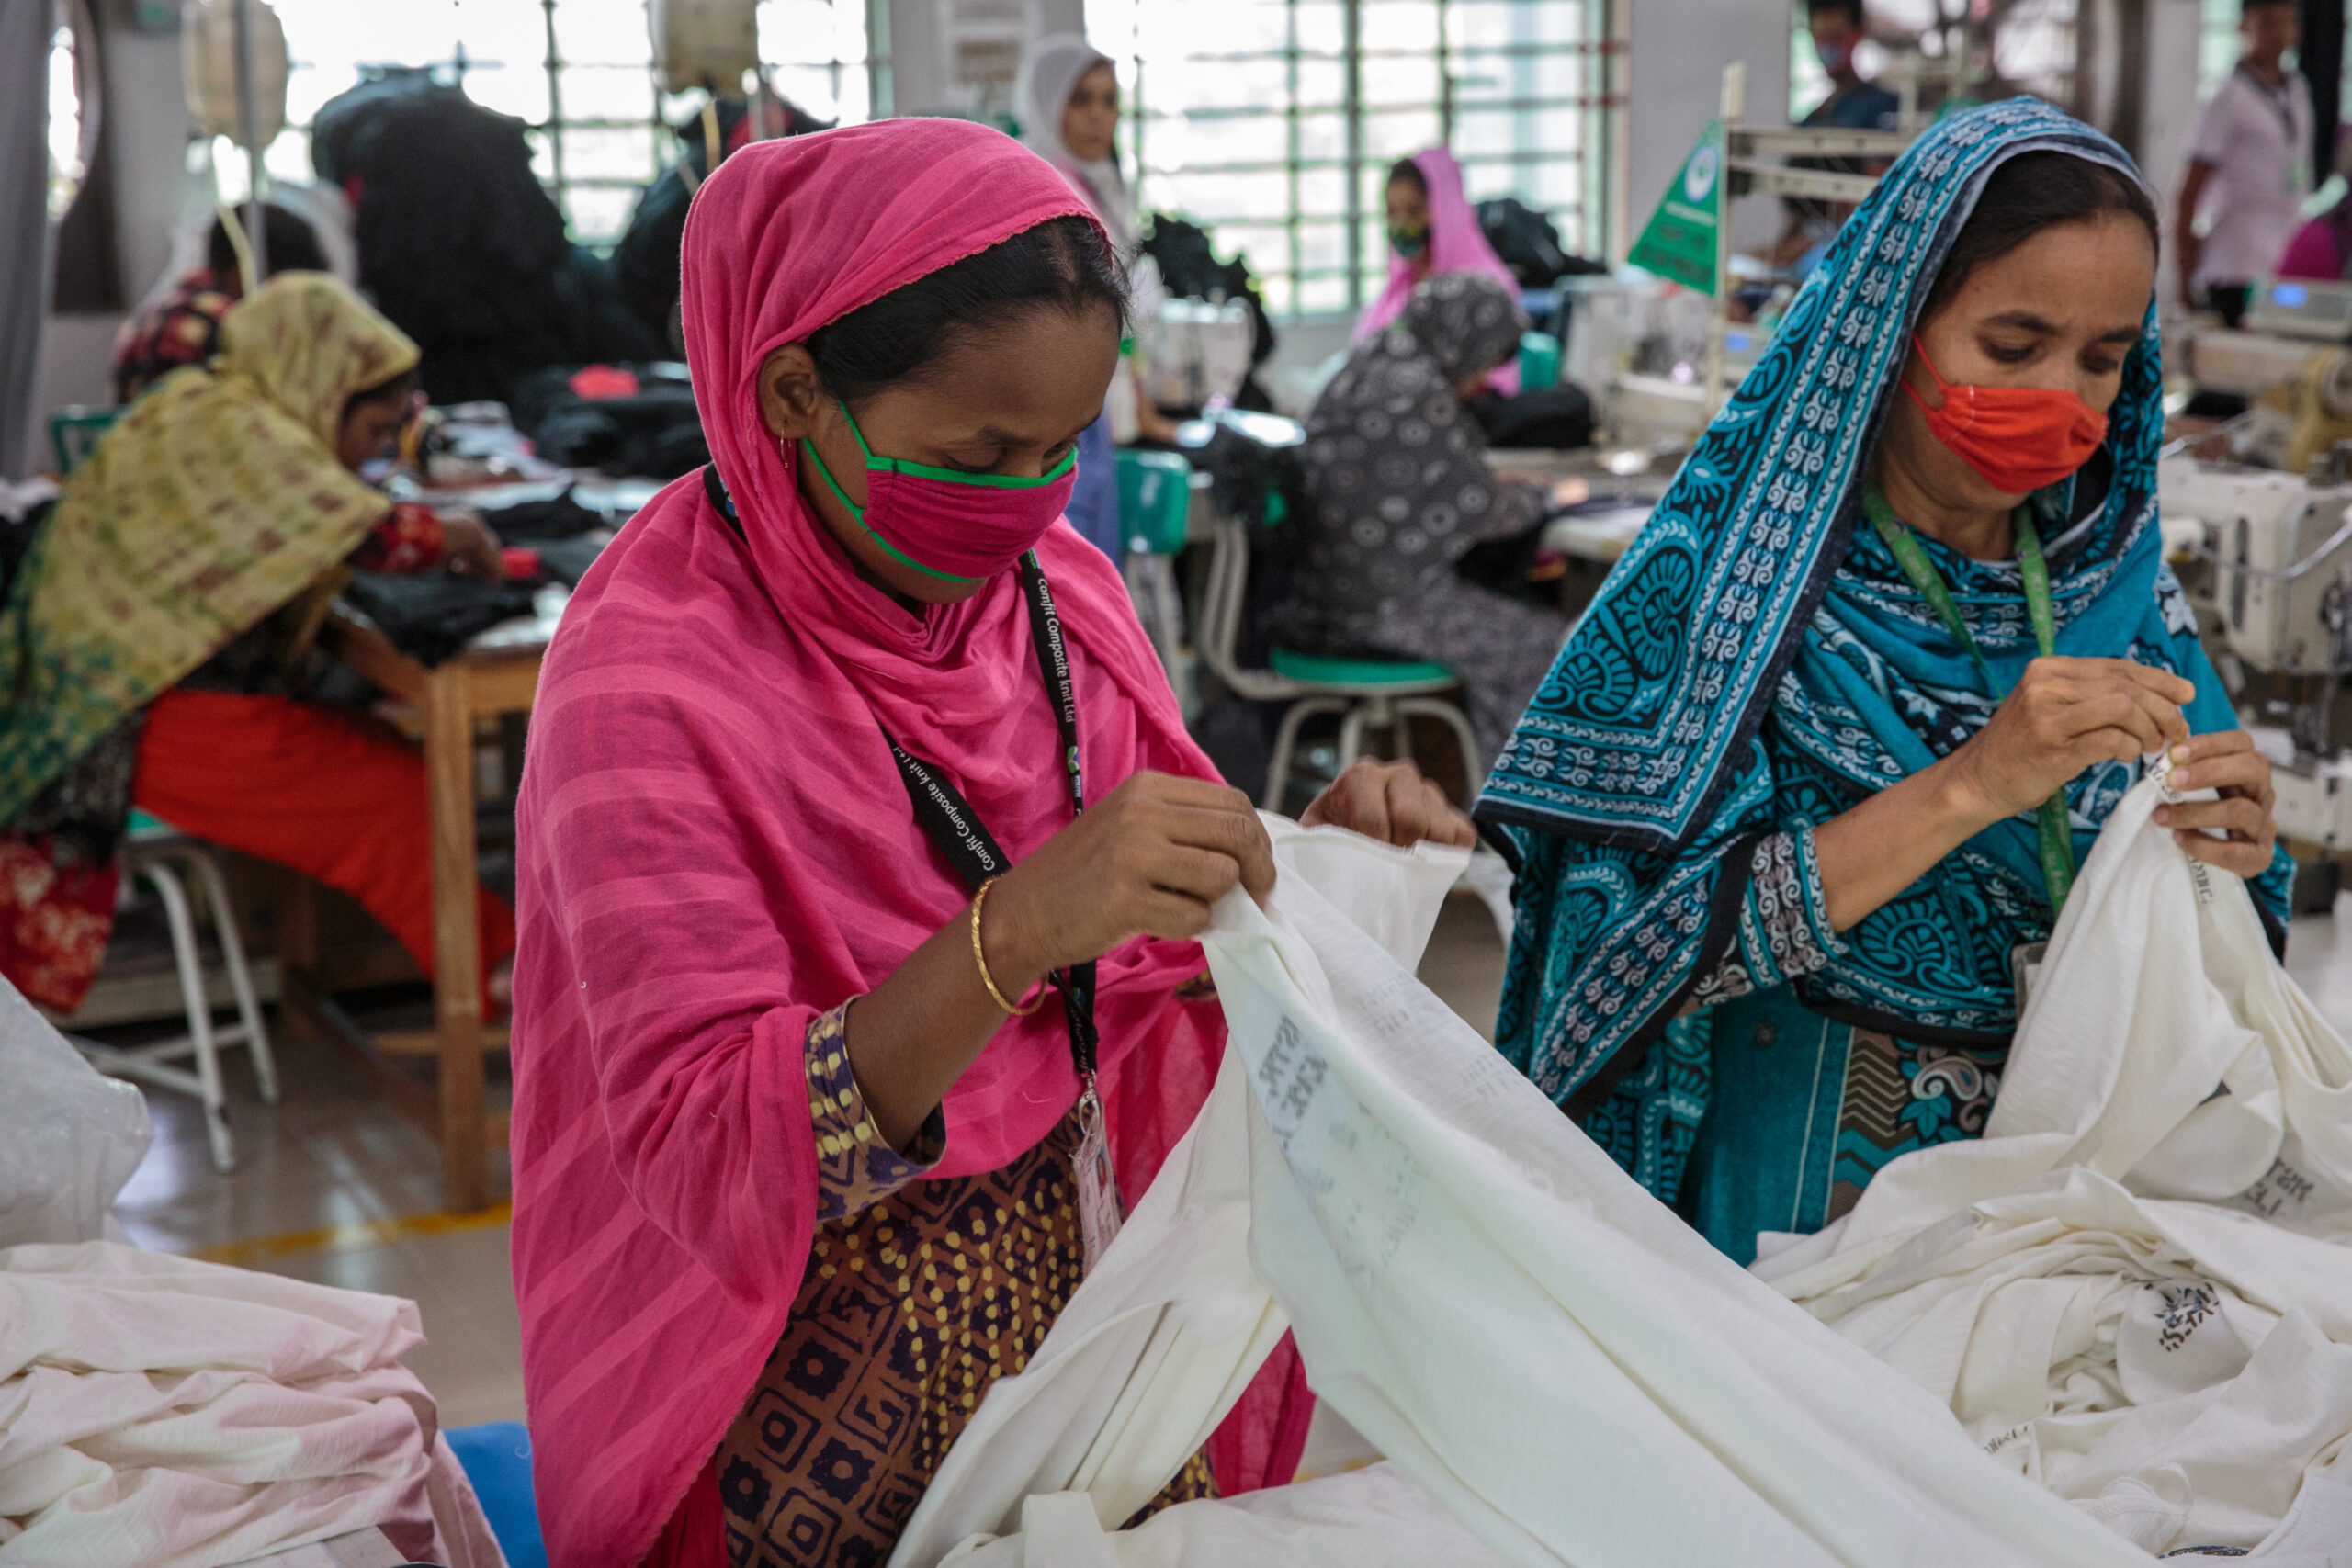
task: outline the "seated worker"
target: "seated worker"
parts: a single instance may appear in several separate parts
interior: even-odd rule
[[[220,322],[243,295],[243,274],[236,245],[220,217],[216,216],[209,231],[204,265],[185,275],[168,291],[127,319],[118,333],[112,352],[111,373],[117,404],[128,404],[151,384],[177,367],[204,365],[220,351]],[[266,277],[291,271],[328,272],[331,266],[311,224],[280,206],[263,204]]]
[[[133,804],[189,834],[293,869],[352,894],[401,942],[428,976],[435,958],[424,763],[412,749],[353,716],[300,700],[306,654],[348,561],[375,570],[500,572],[496,541],[479,520],[392,503],[351,471],[384,452],[412,414],[416,347],[332,276],[305,271],[276,277],[227,314],[212,365],[173,371],[139,400],[71,475],[0,604],[0,970],[31,998],[62,1011],[77,1006],[104,953],[114,918],[115,848]],[[487,891],[480,895],[486,976],[512,949],[512,918]]]
[[[1226,1033],[1193,939],[1229,888],[1270,886],[1272,852],[1254,814],[1193,743],[1115,570],[1061,519],[1077,435],[1096,418],[1118,358],[1125,293],[1108,237],[1056,170],[995,130],[946,118],[894,118],[745,149],[711,175],[692,209],[683,245],[686,345],[715,465],[671,487],[628,524],[581,583],[548,657],[519,810],[514,1260],[537,1494],[551,1560],[573,1565],[883,1562],[948,1447],[997,1378],[1022,1370],[1084,1272],[1089,1242],[1078,1206],[1086,1145],[1106,1135],[1118,1193],[1136,1201],[1207,1095]],[[1171,1495],[1240,1492],[1293,1475],[1309,1407],[1286,1346]],[[1470,827],[1407,767],[1348,773],[1316,814],[1398,841],[1468,841]]]
[[[2154,300],[2158,236],[2154,202],[2127,154],[2102,135],[2028,97],[1958,114],[1927,133],[1861,206],[1575,632],[1491,778],[1477,814],[1514,841],[1523,860],[1498,1047],[1655,1193],[1743,1264],[1763,1232],[1813,1232],[1847,1211],[1881,1167],[1909,1150],[1983,1133],[2018,1018],[2018,964],[2051,931],[2076,866],[2150,752],[2171,750],[2174,784],[2222,796],[2157,812],[2189,857],[2244,878],[2281,944],[2291,863],[2277,847],[2268,766],[2237,722],[2162,550],[2154,479],[2165,413]]]
[[[1869,38],[1862,0],[1807,0],[1807,21],[1815,53],[1830,82],[1831,93],[1802,119],[1802,127],[1851,130],[1896,130],[1901,102],[1894,93],[1861,76],[1855,62],[1857,48]],[[1853,209],[1849,204],[1801,197],[1786,198],[1787,224],[1768,258],[1779,267],[1804,276]],[[1792,160],[1792,165],[1832,172],[1878,174],[1887,166],[1883,159],[1806,158]]]
[[[1475,585],[1455,575],[1455,562],[1474,545],[1532,529],[1543,521],[1546,498],[1535,488],[1497,480],[1487,465],[1483,432],[1464,406],[1491,369],[1514,353],[1525,322],[1514,295],[1479,271],[1443,273],[1417,288],[1387,329],[1358,344],[1310,411],[1302,460],[1311,508],[1300,521],[1306,546],[1282,619],[1283,640],[1306,650],[1442,662],[1462,681],[1480,756],[1464,760],[1473,780],[1480,778],[1548,670],[1568,628],[1563,616]]]
[[[688,208],[696,189],[712,167],[751,141],[753,124],[746,100],[739,96],[713,96],[704,110],[672,127],[680,145],[678,161],[640,191],[628,225],[612,254],[614,274],[624,302],[644,324],[667,337],[674,352],[684,353],[676,335],[680,279],[680,243]],[[805,134],[831,127],[770,89],[761,95],[768,138]]]
[[[1520,284],[1486,238],[1476,210],[1466,197],[1461,166],[1449,151],[1434,147],[1393,164],[1384,192],[1391,252],[1389,276],[1382,296],[1363,310],[1351,333],[1351,342],[1362,344],[1400,316],[1415,289],[1429,278],[1461,272],[1482,274],[1502,286],[1516,308]],[[1484,386],[1505,397],[1516,395],[1520,388],[1514,339],[1512,355],[1482,378]]]

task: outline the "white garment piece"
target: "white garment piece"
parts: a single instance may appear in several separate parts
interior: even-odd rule
[[[1160,1492],[1222,1420],[1290,1325],[1255,1273],[1249,1253],[1250,1183],[1248,1157],[1250,1094],[1240,1064],[1228,1053],[1206,1105],[1019,1375],[999,1380],[946,1456],[898,1541],[891,1568],[927,1568],[962,1542],[1023,1529],[1027,1509],[1038,1496],[1084,1492],[1101,1527],[1114,1528]],[[1295,829],[1283,839],[1285,870],[1329,888],[1357,912],[1363,931],[1407,966],[1417,963],[1465,855],[1427,844],[1401,852],[1337,830],[1307,834]]]
[[[2149,817],[2170,795],[2161,769],[2118,805],[2075,886],[2022,1018],[1984,1138],[1915,1151],[1882,1169],[1849,1214],[1820,1234],[1768,1247],[1755,1271],[1942,1401],[1997,1457],[2153,1551],[2207,1544],[2255,1549],[2281,1524],[2303,1478],[2339,1453],[2352,1433],[2352,1055],[2271,958],[2244,884],[2191,862]]]
[[[1023,1508],[1019,1534],[978,1543],[946,1559],[942,1568],[1237,1568],[1243,1564],[1297,1565],[1328,1562],[1355,1568],[1506,1568],[1510,1562],[1476,1540],[1398,1468],[1386,1462],[1351,1472],[1224,1499],[1184,1504],[1165,1510],[1131,1531],[1105,1532],[1085,1498],[1076,1493],[1033,1496]]]
[[[73,1247],[23,1246],[0,1253],[0,1564],[140,1564],[143,1568],[209,1568],[377,1526],[412,1554],[443,1553],[430,1487],[437,1423],[431,1396],[397,1359],[422,1341],[413,1303],[96,1242]]]
[[[1220,904],[1204,944],[1231,1029],[1232,1058],[1186,1155],[1193,1173],[1247,1170],[1250,1262],[1291,1322],[1317,1393],[1489,1551],[1512,1563],[1615,1568],[1691,1562],[1778,1565],[2122,1564],[2147,1561],[2121,1539],[1991,1461],[1936,1402],[1730,1263],[1651,1198],[1325,895],[1345,879],[1344,908],[1371,920],[1397,905],[1408,874],[1397,853],[1349,835],[1268,819],[1282,876],[1264,913],[1239,894]],[[1021,1509],[1022,1556],[1001,1542],[965,1541],[966,1562],[1084,1565],[1195,1559],[1130,1558],[1098,1534],[1148,1474],[1115,1501],[1034,1498]],[[1238,1530],[1216,1562],[1361,1568],[1372,1562],[1361,1529],[1299,1528],[1261,1551]],[[1247,1504],[1240,1499],[1169,1510],[1200,1531]],[[1255,1096],[1232,1118],[1234,1057]],[[1013,1441],[1010,1422],[981,1439],[983,1453]],[[940,1536],[899,1568],[930,1568]],[[1467,1545],[1421,1561],[1477,1562]],[[1122,1243],[1160,1194],[1157,1182]]]
[[[0,976],[0,1248],[29,1243],[69,1243],[96,1240],[115,1196],[143,1159],[153,1138],[145,1100],[136,1086],[107,1078],[93,1068],[4,976]]]

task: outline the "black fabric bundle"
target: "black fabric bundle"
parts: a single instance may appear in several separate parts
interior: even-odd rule
[[[539,366],[600,359],[651,358],[663,352],[662,340],[623,304],[609,265],[568,242],[564,218],[534,175],[523,121],[486,109],[423,69],[383,71],[322,106],[314,122],[311,155],[319,176],[342,187],[354,205],[361,282],[384,314],[419,343],[423,385],[435,403],[505,398],[516,376]]]
[[[684,366],[673,362],[616,366],[637,376],[639,391],[620,397],[584,399],[571,389],[573,367],[551,367],[520,380],[509,405],[517,427],[531,437],[540,457],[569,467],[592,467],[614,475],[667,479],[678,477],[711,460]]]
[[[1547,216],[1508,196],[1478,202],[1476,209],[1480,227],[1492,248],[1525,288],[1539,288],[1550,286],[1563,276],[1606,274],[1606,264],[1566,254],[1557,231]]]
[[[1490,447],[1505,449],[1566,449],[1590,445],[1596,422],[1590,398],[1582,387],[1565,382],[1552,387],[1526,391],[1510,399],[1487,394],[1468,400],[1464,407],[1484,430]]]
[[[393,575],[356,571],[344,591],[344,596],[372,621],[399,650],[429,667],[437,666],[489,627],[531,612],[536,590],[530,582],[491,582],[441,573]]]

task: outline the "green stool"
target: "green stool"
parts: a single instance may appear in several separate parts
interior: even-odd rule
[[[1125,552],[1121,570],[1138,614],[1173,684],[1180,682],[1184,616],[1171,562],[1185,545],[1193,494],[1193,468],[1182,455],[1169,452],[1120,450],[1117,455],[1121,527]]]

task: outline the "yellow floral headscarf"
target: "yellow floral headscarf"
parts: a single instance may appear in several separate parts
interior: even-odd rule
[[[181,368],[148,389],[71,478],[0,607],[0,823],[9,819],[118,724],[337,565],[388,511],[389,501],[340,465],[334,447],[347,400],[415,367],[417,346],[337,280],[324,274],[288,273],[253,292],[223,320],[221,355],[207,368]]]

